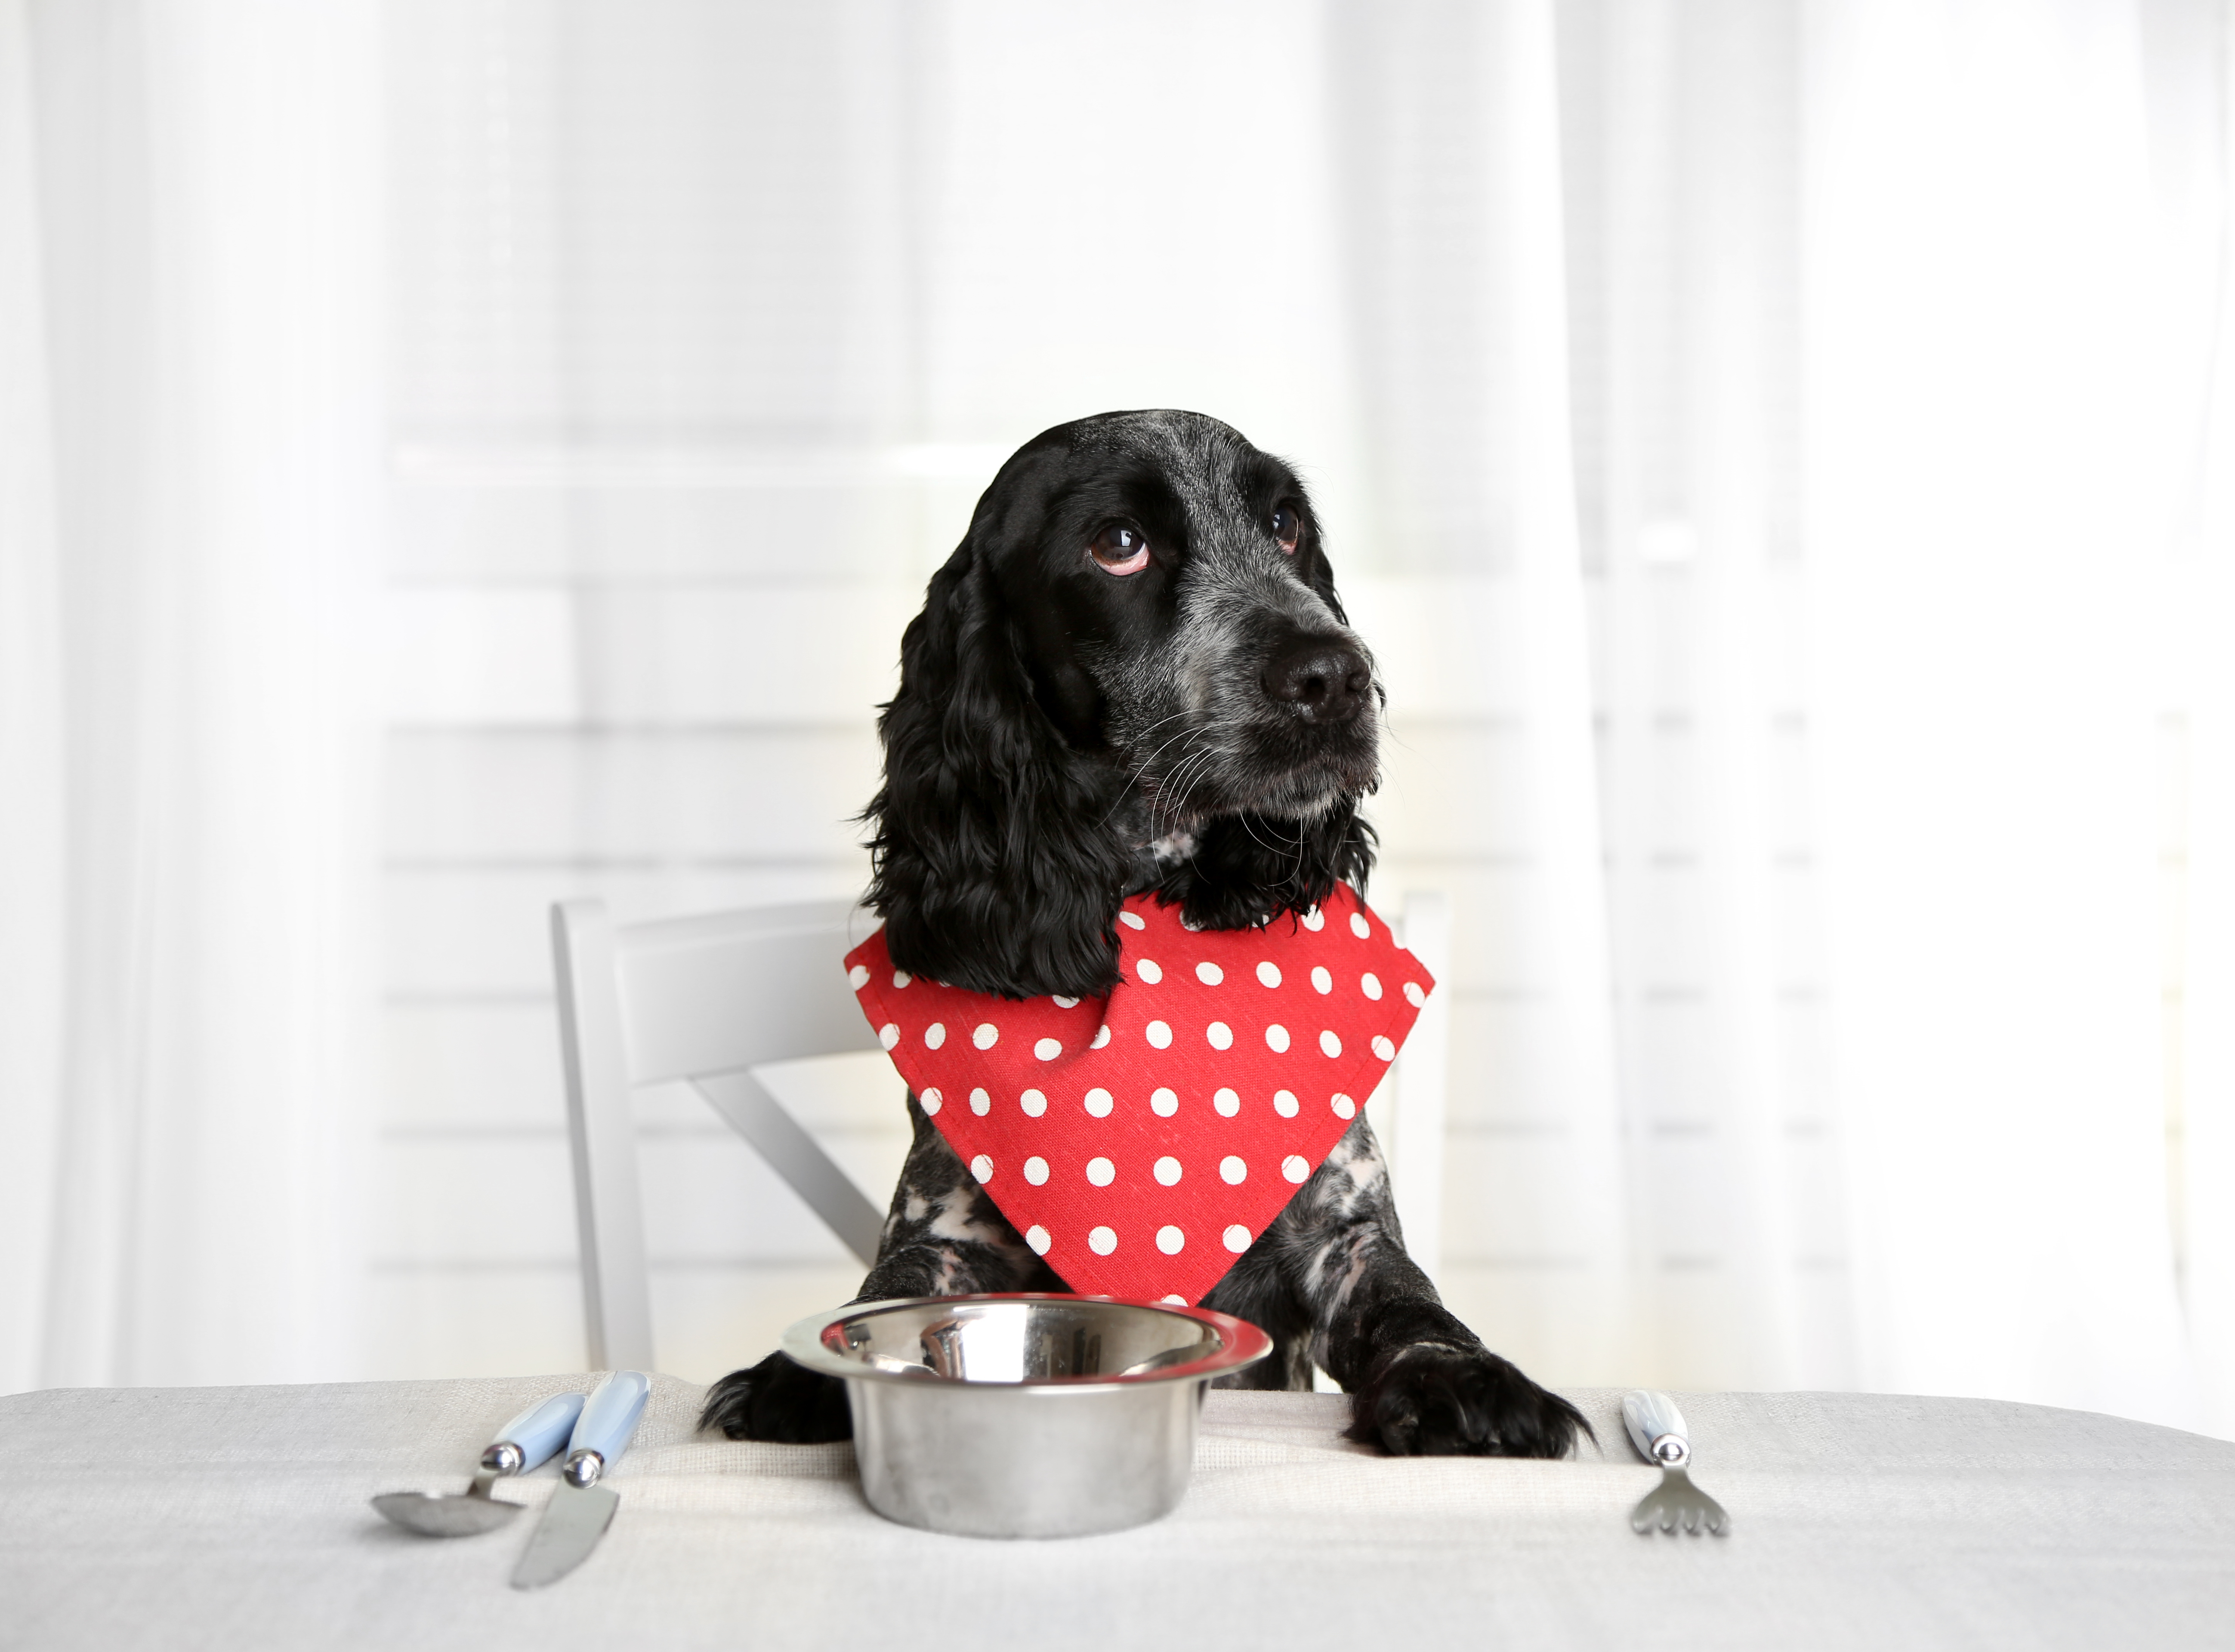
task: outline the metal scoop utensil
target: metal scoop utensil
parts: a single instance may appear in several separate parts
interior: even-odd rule
[[[392,1492],[371,1498],[372,1507],[390,1522],[424,1537],[447,1537],[481,1534],[504,1524],[519,1512],[521,1505],[495,1499],[491,1493],[495,1481],[529,1472],[551,1458],[567,1439],[585,1405],[585,1395],[570,1392],[535,1404],[507,1422],[481,1455],[478,1469],[469,1490],[463,1493]]]
[[[1626,1393],[1621,1405],[1626,1429],[1640,1454],[1663,1468],[1662,1483],[1638,1504],[1629,1518],[1633,1530],[1643,1535],[1655,1529],[1673,1534],[1680,1530],[1695,1535],[1704,1530],[1720,1537],[1727,1535],[1730,1521],[1723,1506],[1692,1483],[1688,1472],[1691,1455],[1687,1428],[1673,1400],[1663,1393],[1639,1390]]]

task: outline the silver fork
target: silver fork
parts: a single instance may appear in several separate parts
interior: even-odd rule
[[[1680,1529],[1696,1535],[1701,1529],[1719,1536],[1727,1535],[1730,1521],[1722,1505],[1692,1483],[1688,1471],[1691,1455],[1687,1428],[1675,1402],[1664,1393],[1640,1390],[1625,1394],[1622,1407],[1626,1429],[1640,1454],[1663,1468],[1662,1483],[1637,1504],[1629,1518],[1633,1530],[1643,1535],[1655,1529],[1673,1534]]]

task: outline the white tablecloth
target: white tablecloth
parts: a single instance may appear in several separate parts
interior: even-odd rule
[[[698,1387],[661,1378],[634,1447],[610,1479],[624,1501],[602,1547],[575,1573],[544,1591],[516,1593],[505,1582],[530,1523],[473,1539],[426,1541],[385,1526],[365,1501],[384,1489],[458,1487],[488,1431],[534,1397],[590,1383],[583,1377],[233,1389],[51,1391],[0,1399],[0,1648],[23,1649],[826,1647],[862,1652],[1025,1648],[2235,1648],[2235,1445],[2105,1417],[1995,1402],[1810,1393],[1679,1396],[1694,1432],[1698,1478],[1735,1517],[1727,1540],[1634,1536],[1625,1514],[1655,1479],[1623,1438],[1612,1392],[1575,1392],[1605,1448],[1578,1461],[1387,1460],[1340,1441],[1340,1397],[1214,1393],[1208,1401],[1190,1494],[1174,1518],[1128,1533],[1051,1543],[999,1543],[935,1536],[883,1523],[862,1503],[849,1448],[739,1445],[693,1433]],[[555,1483],[548,1466],[512,1494],[541,1504]]]

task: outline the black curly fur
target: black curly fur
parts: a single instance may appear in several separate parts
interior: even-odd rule
[[[1135,849],[1105,825],[1125,791],[1124,772],[1072,747],[1039,707],[981,547],[990,530],[983,506],[968,540],[931,581],[924,608],[902,636],[901,689],[882,714],[878,728],[887,755],[885,781],[865,815],[875,823],[869,902],[885,918],[888,947],[900,967],[953,985],[1016,1000],[1056,991],[1078,997],[1105,995],[1117,980],[1116,914],[1135,862]]]
[[[1324,815],[1308,822],[1281,822],[1257,816],[1226,816],[1209,822],[1196,834],[1193,854],[1165,874],[1156,890],[1162,903],[1180,905],[1187,921],[1211,929],[1233,929],[1266,925],[1277,915],[1305,912],[1327,900],[1339,882],[1363,892],[1373,862],[1377,835],[1359,815],[1357,800],[1347,797]]]
[[[1283,650],[1333,648],[1368,675],[1372,658],[1347,627],[1308,499],[1291,469],[1202,415],[1158,412],[1105,415],[1043,433],[1005,463],[902,639],[901,686],[880,719],[885,782],[868,808],[875,905],[897,967],[1000,997],[1102,996],[1118,981],[1117,910],[1128,894],[1148,888],[1199,927],[1228,930],[1281,921],[1324,901],[1340,882],[1364,893],[1376,842],[1358,806],[1375,783],[1380,686],[1317,718],[1274,692]],[[1406,1254],[1380,1150],[1363,1117],[1205,1301],[1265,1328],[1277,1351],[1237,1380],[1250,1386],[1308,1387],[1314,1361],[1353,1393],[1352,1437],[1393,1452],[1563,1456],[1584,1419],[1474,1338]],[[916,1137],[860,1300],[1067,1288],[1004,1219],[910,1096]],[[800,1441],[847,1438],[851,1426],[842,1385],[773,1354],[710,1390],[701,1423],[737,1438]],[[1119,579],[1091,564],[1086,548],[1111,523],[1137,528],[1156,552],[1147,569]],[[1291,546],[1271,532],[1276,510],[1294,531]]]

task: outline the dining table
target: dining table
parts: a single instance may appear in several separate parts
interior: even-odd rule
[[[1176,1512],[1147,1526],[1086,1538],[994,1542],[889,1524],[863,1502],[850,1445],[734,1442],[697,1428],[702,1387],[659,1375],[633,1444],[606,1478],[620,1503],[605,1538],[578,1569],[546,1589],[515,1590],[508,1579],[534,1523],[526,1513],[485,1536],[429,1540],[383,1523],[367,1499],[389,1490],[462,1491],[491,1431],[536,1398],[595,1384],[583,1373],[541,1377],[230,1387],[52,1389],[0,1397],[0,1648],[16,1649],[451,1649],[825,1648],[855,1652],[1090,1649],[2235,1649],[2235,1443],[2104,1415],[1989,1400],[1812,1392],[1680,1393],[1699,1482],[1730,1511],[1725,1536],[1635,1532],[1629,1511],[1658,1480],[1624,1434],[1618,1390],[1567,1389],[1597,1436],[1567,1460],[1390,1457],[1345,1439],[1343,1396],[1213,1390],[1203,1404],[1190,1487]],[[538,1509],[557,1485],[556,1464],[499,1485],[498,1495]]]

